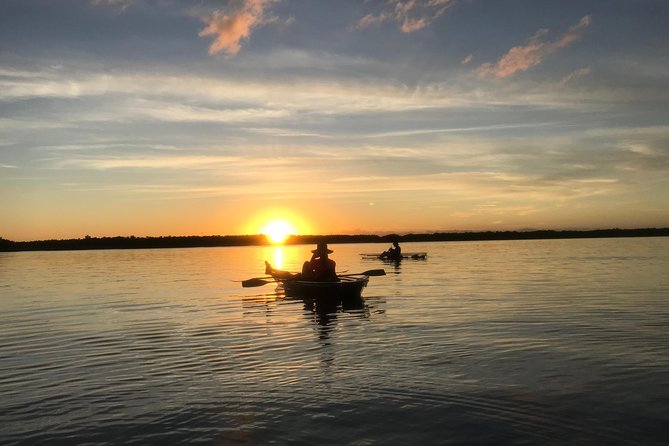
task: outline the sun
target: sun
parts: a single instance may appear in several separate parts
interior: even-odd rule
[[[311,227],[301,214],[294,210],[281,207],[272,207],[258,210],[257,213],[251,215],[242,233],[249,234],[263,234],[269,244],[280,245],[286,242],[289,236],[294,235],[309,233]]]
[[[289,235],[295,234],[295,229],[291,224],[284,220],[273,220],[266,225],[262,230],[262,234],[266,235],[269,241],[274,244],[280,244],[286,241]]]

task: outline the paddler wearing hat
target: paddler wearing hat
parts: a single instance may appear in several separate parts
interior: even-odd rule
[[[275,269],[266,261],[266,273],[270,274],[276,278],[315,281],[339,281],[336,272],[336,262],[328,257],[333,251],[328,248],[326,243],[318,243],[316,249],[312,250],[312,256],[310,260],[304,262],[301,274],[295,274]]]
[[[336,262],[328,257],[333,251],[328,248],[326,243],[319,243],[316,249],[311,251],[313,252],[310,262],[304,262],[302,274],[305,280],[324,281],[334,281],[338,280],[336,272]]]

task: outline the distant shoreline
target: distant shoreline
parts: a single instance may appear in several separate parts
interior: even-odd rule
[[[361,235],[306,235],[290,236],[285,245],[315,244],[321,242],[335,244],[358,243],[389,243],[393,241],[408,242],[467,241],[559,239],[592,238],[650,237],[669,236],[669,228],[616,229],[580,230],[551,230],[505,231],[451,232],[442,232],[417,234]],[[260,234],[257,235],[198,236],[130,237],[87,237],[79,239],[45,240],[16,242],[0,238],[0,252],[35,251],[95,250],[106,249],[145,249],[248,246],[271,246],[265,236]]]

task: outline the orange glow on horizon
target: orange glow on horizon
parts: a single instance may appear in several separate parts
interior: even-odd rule
[[[265,235],[270,243],[275,244],[283,244],[289,236],[308,233],[310,227],[301,216],[292,211],[284,209],[268,209],[255,215],[248,221],[245,234],[261,234]]]

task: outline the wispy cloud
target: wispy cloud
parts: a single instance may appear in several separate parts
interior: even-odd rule
[[[386,0],[377,12],[368,14],[361,18],[356,25],[356,29],[360,30],[386,23],[397,23],[403,33],[411,33],[422,29],[428,26],[454,4],[453,0]]]
[[[203,118],[208,121],[226,118],[244,121],[250,110],[255,115],[280,117],[286,111],[315,112],[331,115],[342,113],[377,112],[390,112],[452,106],[461,99],[447,94],[437,94],[433,91],[415,91],[393,84],[383,84],[379,85],[355,81],[345,82],[321,82],[305,79],[300,85],[300,89],[295,89],[295,82],[261,82],[251,79],[245,80],[221,78],[214,76],[169,75],[136,73],[96,73],[80,75],[69,73],[46,73],[39,77],[0,82],[0,101],[13,101],[34,98],[75,98],[98,97],[103,98],[126,95],[146,100],[142,103],[136,100],[124,114],[141,114],[191,120]],[[161,98],[167,96],[180,99],[175,103],[162,103]],[[227,109],[227,104],[245,104],[235,109]],[[191,105],[196,103],[214,104],[209,108]]]
[[[510,77],[521,71],[526,71],[535,66],[540,64],[547,55],[554,53],[570,45],[579,39],[582,35],[584,31],[591,23],[591,16],[584,16],[576,25],[572,27],[564,34],[554,41],[545,41],[548,30],[543,28],[536,32],[525,46],[517,46],[512,48],[495,63],[486,63],[480,66],[477,71],[481,77],[505,78]]]
[[[204,19],[206,26],[199,34],[200,37],[213,37],[214,41],[209,48],[209,54],[225,53],[229,55],[235,55],[240,51],[242,42],[249,39],[254,29],[260,26],[277,21],[277,17],[268,14],[269,6],[279,0],[242,0],[233,2],[229,12],[225,13],[219,10],[214,11]]]
[[[220,166],[233,163],[238,163],[242,160],[238,157],[226,156],[215,156],[195,155],[193,156],[160,156],[118,157],[109,156],[78,158],[70,158],[56,163],[56,167],[61,167],[91,169],[99,170],[127,168],[162,169],[189,169],[204,168],[211,169],[215,167],[220,168]]]
[[[219,176],[216,185],[172,185],[158,186],[147,183],[142,185],[119,183],[115,186],[143,195],[164,195],[169,198],[201,196],[234,195],[241,197],[262,196],[269,190],[289,198],[330,197],[344,197],[357,198],[375,194],[395,193],[412,195],[417,192],[438,194],[424,199],[433,204],[446,195],[455,201],[466,200],[478,202],[481,196],[494,201],[523,196],[534,206],[547,208],[555,206],[556,201],[562,203],[590,196],[601,195],[621,186],[616,178],[547,178],[531,173],[507,173],[473,169],[466,172],[406,172],[400,175],[385,175],[380,172],[363,175],[361,171],[348,176],[333,176],[326,166],[325,159],[319,164],[314,157],[263,160],[224,156],[195,156],[174,157],[96,158],[70,159],[59,164],[57,168],[96,170],[130,169],[168,171],[198,171],[200,175],[225,173],[224,178]],[[302,177],[315,179],[296,183],[293,178],[298,170]],[[82,184],[77,189],[86,191],[86,185]],[[325,182],[317,178],[331,177]]]
[[[167,122],[225,122],[229,123],[254,122],[261,122],[267,120],[272,120],[289,117],[290,113],[286,110],[277,110],[269,108],[260,108],[222,109],[205,107],[201,107],[157,101],[142,100],[137,102],[132,108],[132,114],[136,116]]]
[[[588,76],[591,72],[591,67],[586,67],[574,71],[561,79],[558,83],[558,86],[563,86],[575,79]]]
[[[461,62],[461,64],[465,65],[470,63],[473,59],[473,54],[470,54],[464,58]]]
[[[121,11],[125,11],[133,2],[133,0],[91,0],[91,4],[96,5],[101,5],[110,6],[116,8]]]

